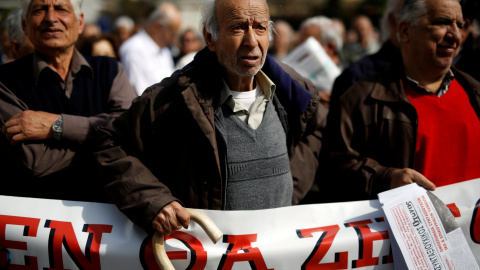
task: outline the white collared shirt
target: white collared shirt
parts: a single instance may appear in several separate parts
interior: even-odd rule
[[[148,34],[145,30],[141,30],[136,34],[122,44],[120,48],[120,54],[122,63],[131,83],[139,95],[141,95],[145,89],[154,84],[158,83],[163,79],[170,76],[175,70],[173,59],[172,55],[168,47],[159,47]]]

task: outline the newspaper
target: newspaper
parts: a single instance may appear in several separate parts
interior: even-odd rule
[[[480,270],[478,266],[461,229],[450,211],[437,196],[416,184],[405,186],[377,194],[389,226],[389,231],[391,238],[395,269],[423,269]]]
[[[335,63],[331,59],[320,44],[315,38],[309,37],[307,40],[298,46],[281,61],[293,68],[304,77],[309,79],[320,91],[331,92],[335,79],[340,75],[341,71]]]

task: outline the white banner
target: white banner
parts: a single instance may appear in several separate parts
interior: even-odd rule
[[[253,211],[204,211],[219,227],[225,236],[217,244],[213,244],[198,224],[191,223],[189,229],[176,232],[167,239],[165,246],[176,269],[364,269],[393,269],[389,236],[382,209],[378,200],[353,202],[295,206],[276,209]],[[11,269],[158,269],[152,250],[151,237],[127,219],[114,205],[82,202],[48,200],[0,196],[0,247],[5,247],[11,252]],[[478,210],[480,202],[480,179],[478,179],[436,189],[434,193],[450,208],[459,223],[476,260],[480,263],[480,214]],[[6,253],[0,251],[0,265],[4,265],[7,258]]]

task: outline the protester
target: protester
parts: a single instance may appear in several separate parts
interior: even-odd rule
[[[120,48],[120,57],[131,83],[140,96],[144,89],[162,80],[163,78],[168,77],[175,71],[174,60],[171,52],[169,46],[175,42],[177,34],[181,25],[181,14],[177,7],[171,3],[165,2],[158,6],[150,15],[146,23],[145,27],[122,44]]]
[[[34,47],[30,40],[24,33],[22,29],[21,23],[21,19],[22,9],[20,8],[16,8],[10,12],[7,18],[7,25],[8,33],[12,55],[14,59],[19,59],[33,52],[34,51]]]
[[[326,54],[339,69],[338,73],[333,76],[324,72],[323,76],[317,76],[313,82],[319,91],[322,102],[327,106],[329,105],[331,93],[331,89],[335,78],[342,68],[342,62],[340,57],[340,53],[342,50],[343,43],[341,35],[334,23],[330,18],[323,16],[310,17],[301,23],[298,34],[297,46],[305,42],[310,37],[314,37],[322,47]]]
[[[281,61],[284,57],[288,55],[292,47],[294,38],[294,31],[291,25],[286,21],[281,20],[277,20],[274,24],[274,31],[272,35],[272,41],[271,48],[269,52],[272,57],[277,60]]]
[[[127,40],[134,34],[135,28],[135,23],[133,19],[126,15],[118,17],[115,21],[115,34],[117,34],[119,39],[119,43],[121,44]]]
[[[336,79],[332,89],[330,102],[333,103],[337,102],[340,96],[357,81],[375,73],[383,71],[389,67],[392,63],[401,59],[399,48],[399,42],[397,38],[397,33],[398,17],[402,8],[403,0],[388,0],[386,7],[386,10],[382,18],[381,23],[382,36],[384,40],[382,47],[377,53],[368,55],[364,57],[360,60],[348,66]]]
[[[336,200],[375,199],[378,192],[415,182],[431,191],[437,187],[480,177],[480,138],[480,124],[478,116],[480,112],[480,83],[465,73],[451,67],[452,60],[458,52],[462,37],[460,32],[464,25],[460,4],[455,0],[405,0],[399,19],[398,30],[402,58],[402,62],[393,64],[384,72],[368,78],[357,83],[340,98],[338,105],[330,107],[326,139],[329,167],[333,168],[332,179],[344,196],[338,196]]]
[[[103,57],[84,57],[76,50],[74,45],[83,29],[84,23],[81,9],[81,0],[23,0],[22,24],[24,31],[36,48],[34,53],[0,67],[0,127],[2,131],[0,135],[0,169],[2,173],[2,186],[0,194],[5,195],[88,201],[110,201],[102,191],[93,155],[96,137],[96,129],[128,109],[136,95],[124,71],[115,59]]]
[[[345,59],[347,65],[350,65],[356,62],[365,56],[375,53],[379,50],[380,46],[376,32],[369,17],[365,15],[359,15],[354,18],[350,31],[354,33],[356,40],[347,42],[344,47],[342,52]]]
[[[310,37],[314,37],[322,46],[325,51],[332,61],[341,69],[341,64],[340,52],[342,51],[343,43],[342,37],[335,24],[330,18],[323,16],[317,16],[304,20],[300,26],[299,31],[297,45],[302,43]]]
[[[186,65],[193,60],[195,54],[199,51],[205,46],[202,35],[194,29],[190,28],[184,30],[180,37],[180,54],[176,64],[176,69],[181,69]]]
[[[193,62],[183,70],[175,72],[171,77],[147,89],[125,114],[116,120],[100,141],[101,146],[96,154],[106,181],[106,189],[119,209],[134,222],[149,232],[156,230],[164,236],[188,224],[189,216],[184,207],[224,210],[252,210],[288,206],[299,202],[312,185],[318,164],[318,157],[322,144],[322,134],[325,123],[326,109],[320,104],[317,92],[313,85],[287,66],[277,63],[266,54],[271,30],[268,5],[265,0],[242,1],[228,0],[207,1],[203,15],[203,34],[208,47],[199,52]]]

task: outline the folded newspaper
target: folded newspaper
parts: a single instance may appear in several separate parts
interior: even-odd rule
[[[461,229],[450,211],[438,197],[415,183],[378,194],[389,228],[395,269],[431,269],[480,270],[478,266]]]
[[[338,75],[340,75],[341,71],[331,59],[317,40],[311,36],[307,40],[298,46],[281,61],[289,65],[297,71],[301,75],[311,80],[318,89],[318,90],[330,93],[334,82]]]

